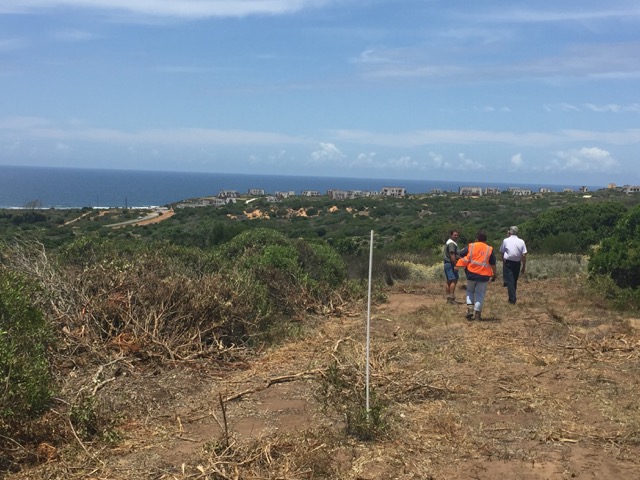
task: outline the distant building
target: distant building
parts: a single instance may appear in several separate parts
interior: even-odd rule
[[[587,193],[589,191],[588,187],[584,186],[582,186],[579,188],[579,192],[582,193]]]
[[[549,188],[545,187],[541,187],[539,190],[539,193],[550,193],[553,191]]]
[[[484,190],[484,194],[487,195],[497,195],[501,193],[501,191],[499,188],[495,187],[486,187]]]
[[[387,196],[399,198],[407,196],[406,195],[406,189],[403,187],[383,187],[381,191],[381,195],[383,196]]]
[[[511,190],[511,194],[517,196],[528,196],[532,195],[532,190],[530,189],[516,188]]]
[[[459,187],[459,192],[457,193],[461,196],[482,196],[483,194],[483,189],[484,188],[480,187],[462,186],[464,187]]]
[[[564,188],[563,191],[565,193],[573,193],[573,190],[570,188]]]
[[[628,194],[635,193],[639,193],[640,191],[640,186],[638,186],[626,185],[622,187],[622,192]]]
[[[253,196],[264,196],[265,194],[265,190],[260,188],[250,188],[248,191],[248,195]]]
[[[320,192],[317,190],[303,190],[301,193],[302,196],[313,197],[317,197],[321,196]]]
[[[443,193],[442,189],[436,188],[432,189],[431,189],[430,193],[435,195],[439,195],[443,194]]]
[[[344,190],[332,189],[327,191],[327,194],[330,199],[339,200],[345,200],[351,198],[351,193],[352,192]]]
[[[357,190],[347,190],[331,189],[327,191],[327,196],[332,199],[337,200],[344,200],[375,196],[378,195],[378,192],[365,191]]]
[[[296,196],[295,191],[278,191],[276,192],[275,192],[274,196],[279,199],[285,199]]]
[[[218,194],[218,198],[237,198],[240,196],[238,192],[234,190],[220,190]]]

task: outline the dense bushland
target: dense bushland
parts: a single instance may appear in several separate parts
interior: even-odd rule
[[[17,427],[23,422],[40,413],[48,406],[52,390],[52,379],[47,356],[47,350],[51,340],[51,325],[35,304],[34,298],[40,295],[36,286],[16,272],[0,271],[0,431]]]
[[[15,446],[34,437],[29,424],[49,407],[54,387],[54,383],[49,361],[52,325],[36,305],[41,294],[37,286],[16,272],[0,270],[0,472],[10,467],[15,453],[20,457],[22,452],[15,450]]]
[[[179,246],[166,242],[147,243],[131,240],[83,236],[53,252],[35,241],[16,241],[3,244],[0,266],[0,377],[3,385],[0,397],[0,455],[7,460],[2,469],[37,456],[24,446],[45,441],[54,444],[74,435],[86,439],[104,436],[111,421],[102,417],[95,395],[101,385],[95,378],[91,383],[76,385],[74,391],[58,392],[57,419],[42,417],[46,425],[35,427],[26,422],[48,407],[54,386],[51,373],[57,376],[76,363],[103,365],[112,363],[115,351],[120,362],[127,358],[140,362],[184,361],[200,357],[207,357],[222,364],[247,357],[257,347],[281,340],[302,329],[306,315],[317,313],[339,314],[347,301],[352,301],[357,293],[346,281],[345,267],[340,256],[327,245],[286,237],[273,230],[256,229],[242,233],[216,250]],[[14,452],[15,439],[20,439],[21,449]]]
[[[529,220],[522,227],[525,233],[529,248],[533,251],[538,251],[546,253],[587,253],[591,247],[610,235],[619,221],[628,209],[621,203],[606,202],[602,203],[573,205],[544,212]]]
[[[625,289],[638,289],[640,285],[640,205],[632,209],[618,221],[610,234],[602,238],[592,256],[589,266],[590,272],[594,275],[603,275],[611,278],[618,287]]]

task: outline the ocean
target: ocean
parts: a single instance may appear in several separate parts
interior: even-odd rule
[[[304,190],[317,190],[324,194],[330,189],[349,190],[379,191],[384,187],[404,187],[409,194],[427,193],[434,189],[455,192],[462,186],[496,187],[504,191],[509,187],[529,188],[535,192],[544,186],[554,191],[561,191],[565,188],[578,189],[577,185],[545,185],[509,183],[478,183],[454,181],[442,181],[329,177],[175,172],[14,166],[0,166],[0,208],[19,208],[36,203],[42,208],[123,207],[138,207],[161,206],[191,198],[217,195],[220,190],[235,190],[244,194],[251,188],[258,188],[272,194],[278,191],[293,191],[299,194]],[[590,190],[601,188],[590,186]]]

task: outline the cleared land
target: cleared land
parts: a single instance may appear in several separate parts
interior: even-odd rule
[[[366,306],[358,306],[338,317],[309,319],[298,335],[283,344],[254,354],[239,349],[219,358],[152,362],[124,337],[113,344],[113,358],[105,364],[79,352],[69,362],[64,380],[66,390],[91,392],[103,411],[109,411],[116,419],[111,442],[78,440],[71,445],[38,445],[42,464],[6,479],[441,479],[636,479],[640,470],[640,320],[603,309],[583,291],[580,280],[537,280],[521,283],[519,304],[510,306],[500,282],[491,283],[482,323],[464,320],[465,305],[446,305],[441,283],[397,284],[383,292],[389,300],[374,307],[372,318],[371,380],[376,402],[384,404],[383,434],[367,442],[345,434],[345,414],[363,387]]]

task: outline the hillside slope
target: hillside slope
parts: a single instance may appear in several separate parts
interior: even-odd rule
[[[43,464],[5,478],[10,479],[372,479],[541,479],[597,478],[636,479],[640,470],[640,320],[603,309],[584,293],[578,280],[539,280],[521,283],[519,304],[508,305],[505,290],[498,282],[490,285],[482,323],[464,319],[463,289],[459,290],[457,306],[445,304],[443,285],[432,283],[395,285],[384,292],[389,301],[373,307],[371,323],[371,383],[373,405],[386,407],[375,440],[363,441],[345,433],[345,426],[353,426],[353,400],[363,395],[366,305],[339,317],[310,319],[301,333],[286,343],[251,356],[240,349],[225,361],[194,359],[167,364],[138,363],[120,355],[127,344],[114,346],[113,362],[104,365],[75,363],[66,381],[69,385],[93,379],[97,401],[120,418],[111,443],[80,440],[68,446],[41,444]]]

